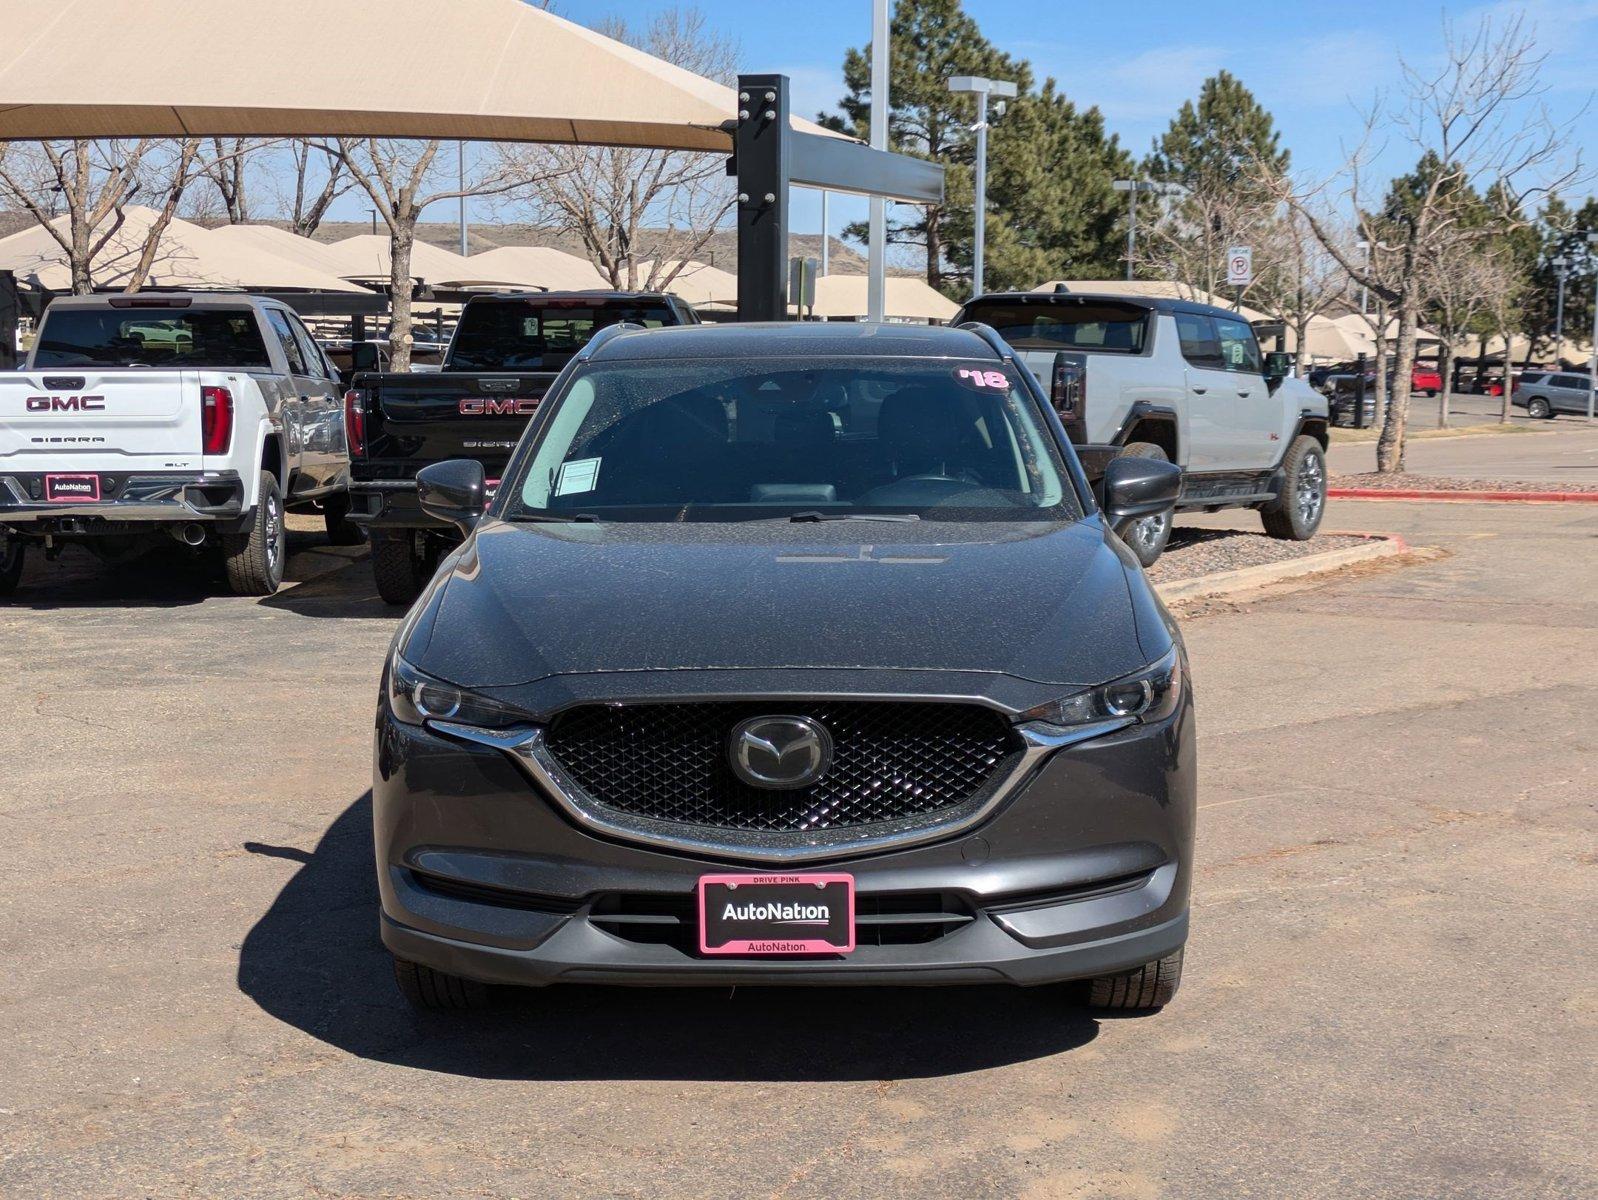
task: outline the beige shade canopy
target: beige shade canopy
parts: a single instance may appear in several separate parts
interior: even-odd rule
[[[391,238],[385,233],[359,235],[327,244],[323,248],[337,265],[336,274],[345,279],[386,282],[390,279]],[[476,276],[470,259],[418,239],[412,246],[410,269],[411,278],[434,284]],[[495,281],[510,284],[516,281],[504,279]]]
[[[360,293],[366,290],[331,274],[256,247],[219,237],[214,232],[176,218],[163,232],[145,287],[202,289],[313,290]],[[70,291],[72,277],[65,252],[48,230],[35,226],[0,240],[0,270],[13,270],[21,282],[49,291]],[[131,206],[125,210],[125,221],[91,263],[91,280],[96,288],[113,289],[125,286],[133,275],[157,212],[147,207]],[[68,217],[55,218],[55,226],[66,233]]]
[[[918,277],[895,277],[886,278],[885,318],[907,321],[949,321],[959,311],[959,306]],[[830,319],[864,319],[867,311],[867,276],[851,274],[830,274],[816,279],[815,316]]]
[[[737,114],[737,100],[731,89],[517,0],[192,0],[19,0],[6,4],[0,41],[0,140],[116,136],[362,136],[574,143],[726,152],[732,139],[717,127]],[[826,132],[796,118],[794,128]]]
[[[331,251],[329,244],[294,234],[277,226],[247,223],[216,226],[208,231],[213,238],[244,245],[285,258],[329,275],[340,277],[345,265],[343,258]]]
[[[587,260],[547,247],[525,246],[507,246],[473,255],[463,261],[462,273],[453,280],[439,280],[467,285],[502,282],[521,287],[543,288],[555,291],[609,289],[609,282]]]
[[[661,291],[674,294],[687,303],[697,306],[734,306],[738,297],[738,285],[736,275],[705,263],[689,260],[681,265],[675,277],[659,287]],[[641,286],[656,266],[652,260],[638,264],[637,273]],[[663,264],[662,275],[679,266],[674,259]]]

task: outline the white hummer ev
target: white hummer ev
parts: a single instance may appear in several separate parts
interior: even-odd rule
[[[1325,397],[1291,374],[1287,354],[1262,355],[1252,326],[1235,312],[1183,300],[1055,292],[987,294],[968,303],[955,320],[992,326],[1043,385],[1090,474],[1100,474],[1103,462],[1118,455],[1157,457],[1177,463],[1185,472],[1178,509],[1255,508],[1270,536],[1304,541],[1315,534],[1325,510],[1328,407]],[[1171,534],[1172,517],[1168,514],[1134,521],[1119,532],[1145,567],[1157,560]]]
[[[293,310],[273,299],[223,293],[65,296],[50,303],[24,369],[0,373],[0,597],[15,589],[28,545],[43,546],[47,558],[68,542],[80,543],[106,559],[121,560],[170,538],[212,555],[236,594],[271,594],[281,584],[286,556],[285,510],[319,510],[335,543],[360,541],[360,531],[348,522],[349,461],[339,375]]]

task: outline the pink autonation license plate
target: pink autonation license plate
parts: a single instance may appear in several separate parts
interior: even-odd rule
[[[770,956],[850,953],[855,947],[854,908],[854,878],[847,874],[702,875],[698,884],[700,951],[707,955],[749,955]]]

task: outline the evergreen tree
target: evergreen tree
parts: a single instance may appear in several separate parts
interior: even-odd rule
[[[1114,136],[1106,134],[1103,118],[1097,108],[1078,109],[1049,78],[1039,92],[1020,95],[990,130],[985,285],[992,289],[1027,289],[1050,279],[1112,277],[1117,274],[1124,231],[1121,197],[1113,190],[1113,181],[1130,173],[1133,161]],[[969,202],[954,207],[948,221],[949,259],[966,273],[972,266],[973,208]]]
[[[1281,175],[1289,168],[1289,152],[1282,149],[1272,116],[1237,78],[1224,70],[1204,81],[1197,102],[1186,101],[1143,165],[1151,179],[1177,183],[1195,191],[1224,187],[1247,187],[1262,166],[1269,174]]]
[[[950,272],[947,225],[953,208],[962,202],[968,210],[972,193],[971,166],[974,156],[970,128],[976,118],[975,98],[950,93],[946,80],[956,75],[975,75],[1015,81],[1023,93],[1032,87],[1031,67],[995,49],[957,0],[899,0],[891,19],[889,144],[892,150],[940,162],[946,167],[946,204],[921,208],[896,206],[888,228],[888,243],[923,247],[928,284],[942,289]],[[842,118],[821,114],[822,123],[864,139],[870,132],[870,48],[848,50],[844,63],[846,94],[840,102]],[[847,229],[848,236],[863,238],[864,225]],[[990,174],[994,162],[990,143]]]
[[[1551,361],[1555,351],[1559,279],[1552,260],[1562,258],[1570,265],[1565,281],[1564,326],[1564,358],[1569,361],[1577,357],[1573,344],[1591,341],[1594,290],[1598,267],[1591,244],[1586,241],[1587,231],[1598,230],[1598,198],[1588,198],[1580,209],[1574,210],[1557,195],[1550,195],[1539,213],[1534,229],[1539,243],[1536,264],[1530,271],[1522,307],[1527,332],[1542,342]]]

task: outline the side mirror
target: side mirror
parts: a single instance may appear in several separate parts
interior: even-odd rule
[[[1293,356],[1287,352],[1278,351],[1265,354],[1263,375],[1271,381],[1280,381],[1292,373],[1294,363]]]
[[[381,361],[379,347],[375,342],[366,341],[353,343],[350,350],[351,366],[351,372],[374,371],[379,370]]]
[[[1158,515],[1173,509],[1180,493],[1182,472],[1178,465],[1158,459],[1122,456],[1112,460],[1106,467],[1104,477],[1104,515],[1111,527],[1119,531],[1127,522],[1145,517]]]
[[[457,527],[463,535],[469,535],[486,507],[486,482],[482,463],[469,459],[455,459],[425,466],[417,475],[417,492],[420,505],[424,512]]]

